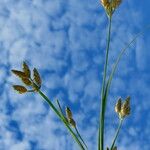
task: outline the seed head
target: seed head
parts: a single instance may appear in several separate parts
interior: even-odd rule
[[[104,8],[105,9],[107,14],[109,17],[112,16],[112,15],[116,9],[117,9],[120,4],[121,4],[122,0],[101,0],[101,3]]]
[[[29,78],[22,78],[22,82],[27,86],[31,86],[32,84],[32,83]]]
[[[120,114],[121,118],[123,118],[129,115],[130,113],[130,108],[131,110],[130,105],[130,97],[127,97],[125,101],[122,105]]]
[[[72,113],[69,107],[66,107],[66,115],[68,120],[71,119],[72,119]]]
[[[111,3],[111,7],[114,9],[118,8],[118,7],[121,3],[123,1],[119,0],[112,0]]]
[[[35,83],[40,87],[41,87],[41,83],[42,83],[40,75],[37,69],[35,67],[33,70],[33,75]]]
[[[24,61],[22,67],[24,73],[25,73],[28,78],[30,78],[31,72],[28,66]]]
[[[26,78],[27,77],[25,73],[21,71],[15,70],[11,70],[12,72],[13,73],[20,78]]]
[[[19,94],[22,94],[27,92],[27,90],[24,86],[18,85],[13,85],[14,91],[15,89],[18,93],[19,91]]]
[[[72,118],[68,119],[68,120],[70,124],[71,125],[73,125],[71,126],[75,128],[76,127],[76,123],[73,118]]]
[[[121,111],[121,108],[122,102],[121,98],[119,98],[115,106],[115,110],[117,114],[118,112],[118,115]]]

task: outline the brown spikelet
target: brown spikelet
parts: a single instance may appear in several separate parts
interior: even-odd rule
[[[14,90],[15,90],[21,94],[28,92],[27,91],[27,90],[24,86],[18,85],[13,85]]]
[[[121,112],[121,108],[122,102],[121,98],[119,98],[115,106],[115,109],[116,113],[120,113]]]
[[[24,73],[25,73],[28,78],[30,78],[31,73],[29,68],[27,64],[24,62],[23,63],[22,68]]]
[[[76,123],[73,118],[72,118],[68,119],[68,120],[70,124],[71,125],[73,125],[71,126],[75,128],[76,127]]]
[[[72,113],[69,107],[66,107],[66,115],[68,120],[71,119],[72,119]]]
[[[115,9],[120,5],[122,1],[120,0],[112,0],[111,2],[111,6],[114,10]]]
[[[29,78],[22,78],[22,81],[25,85],[30,86],[32,85],[32,83]]]
[[[25,73],[21,71],[15,70],[11,70],[12,72],[13,73],[17,76],[21,78],[26,78],[27,77]]]
[[[127,97],[121,108],[121,112],[120,115],[123,119],[126,115],[127,117],[130,113],[130,108],[131,110],[130,105],[130,97]]]
[[[42,82],[41,79],[40,75],[36,68],[34,68],[33,71],[33,75],[35,83],[40,87]]]
[[[110,3],[109,0],[101,0],[101,3],[104,8],[107,9],[110,7]]]

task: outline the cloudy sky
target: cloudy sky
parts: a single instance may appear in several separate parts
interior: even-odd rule
[[[31,68],[37,67],[43,79],[42,91],[55,103],[55,99],[59,99],[64,110],[66,105],[72,109],[79,130],[87,143],[90,150],[95,150],[97,145],[97,138],[100,94],[105,50],[107,25],[108,21],[104,11],[98,0],[4,0],[0,0],[0,150],[77,150],[78,148],[65,128],[59,121],[51,110],[38,94],[34,94],[18,95],[12,88],[12,84],[19,84],[19,80],[11,74],[10,69],[21,69],[21,63],[25,60]],[[120,63],[116,74],[112,83],[111,90],[109,95],[106,118],[106,145],[110,146],[112,138],[118,123],[118,118],[114,111],[114,106],[118,97],[126,98],[129,94],[131,97],[131,104],[132,110],[131,114],[124,122],[117,144],[119,150],[149,150],[150,132],[150,75],[149,77],[150,70],[149,66],[150,60],[149,41],[150,43],[150,31],[146,31],[144,35],[139,38],[127,51]],[[150,9],[149,11],[150,1],[123,0],[122,4],[113,16],[111,47],[109,61],[109,72],[120,50],[140,31],[150,23],[149,19]]]

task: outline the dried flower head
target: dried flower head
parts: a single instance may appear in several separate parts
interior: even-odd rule
[[[71,126],[72,124],[72,127],[76,128],[76,123],[73,118],[69,118],[71,119],[68,119],[68,121],[70,124]]]
[[[15,89],[18,93],[19,91],[19,94],[22,94],[27,92],[27,90],[24,86],[18,85],[13,85],[14,91]]]
[[[101,0],[101,3],[104,8],[105,9],[108,16],[111,17],[114,12],[118,7],[121,3],[123,1],[119,0]]]
[[[21,79],[23,83],[27,86],[31,86],[32,84],[31,80],[28,78],[23,78]]]
[[[25,73],[21,71],[15,70],[11,70],[14,74],[20,78],[26,78],[27,77]]]
[[[122,119],[130,114],[130,97],[127,97],[124,103],[122,105],[122,101],[121,98],[119,98],[116,104],[115,109],[116,113],[118,113],[119,118],[121,118]]]
[[[31,72],[27,64],[25,63],[27,62],[23,62],[22,68],[24,73],[25,73],[28,78],[30,78]]]
[[[41,78],[39,73],[35,67],[33,70],[33,80],[31,77],[31,72],[28,66],[24,61],[22,67],[23,71],[15,70],[11,70],[12,72],[13,73],[20,78],[23,84],[30,87],[30,89],[28,89],[25,87],[21,85],[15,85],[13,86],[15,90],[16,90],[20,93],[22,94],[23,93],[30,92],[34,92],[39,90],[41,86]]]
[[[37,69],[35,67],[33,70],[33,77],[36,84],[40,87],[42,82],[41,79],[40,75]]]
[[[66,115],[68,120],[71,119],[72,119],[72,113],[69,107],[66,107]]]
[[[120,0],[112,0],[111,3],[111,7],[114,9],[118,8],[122,1]]]
[[[121,108],[122,102],[121,98],[119,98],[115,106],[115,110],[117,114],[118,112],[118,115],[121,111]]]
[[[124,103],[122,104],[120,116],[122,117],[120,118],[124,118],[124,117],[129,115],[130,113],[130,97],[127,97]]]

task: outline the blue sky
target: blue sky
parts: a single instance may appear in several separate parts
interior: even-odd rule
[[[19,95],[12,90],[12,83],[19,84],[19,80],[10,73],[11,68],[21,69],[22,61],[26,60],[30,66],[38,68],[43,80],[42,90],[55,102],[58,97],[64,109],[68,104],[72,110],[79,129],[84,138],[88,144],[90,150],[96,149],[100,91],[102,82],[102,74],[104,59],[107,23],[107,18],[103,9],[98,0],[40,0],[0,0],[0,96],[0,150],[73,150],[77,150],[77,145],[72,141],[71,137],[61,123],[57,120],[55,115],[43,101],[39,95],[33,94]],[[126,53],[120,63],[111,87],[108,102],[106,118],[106,145],[110,145],[118,122],[118,118],[114,112],[114,106],[116,101],[120,96],[124,98],[129,95],[131,96],[131,105],[132,109],[131,114],[125,121],[117,143],[119,150],[143,150],[149,150],[150,132],[150,100],[150,81],[149,70],[150,56],[149,46],[150,36],[149,38],[150,31],[148,31],[142,36],[136,42]],[[132,37],[146,26],[150,24],[149,18],[150,10],[149,11],[150,1],[123,0],[122,4],[115,13],[113,17],[111,47],[109,61],[109,72],[116,57],[121,49]]]

